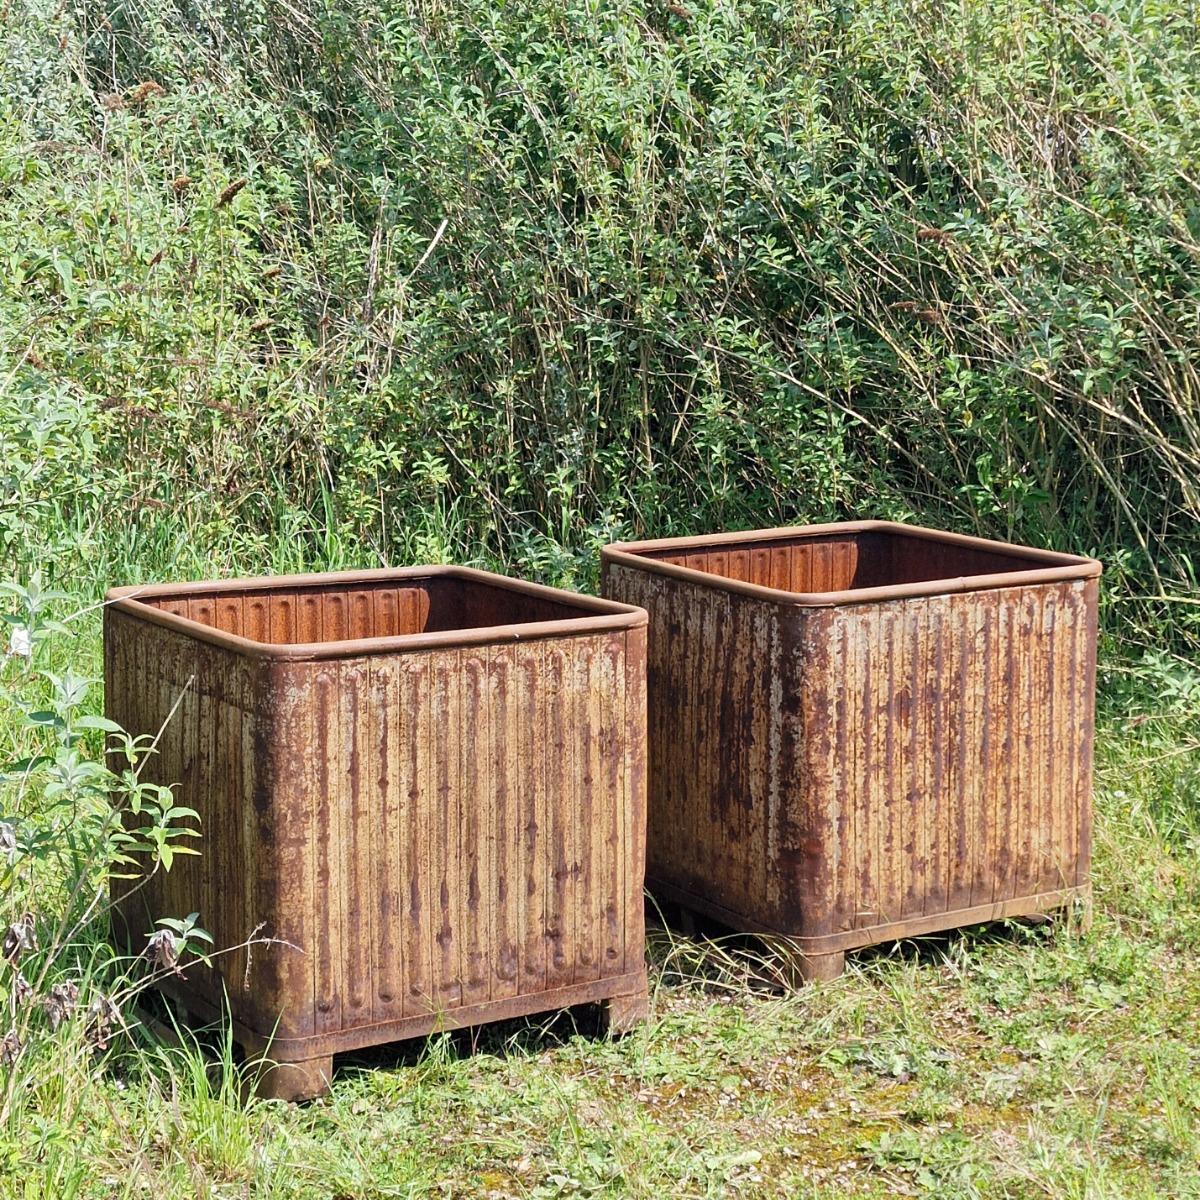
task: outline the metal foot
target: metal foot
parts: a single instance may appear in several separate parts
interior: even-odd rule
[[[801,980],[808,982],[834,980],[843,973],[845,965],[845,952],[837,952],[815,955],[807,955],[797,952],[793,958],[793,965]]]
[[[1072,916],[1075,928],[1079,934],[1085,934],[1091,929],[1093,921],[1093,898],[1090,889],[1087,893],[1079,895],[1074,903]]]
[[[279,1099],[291,1102],[311,1099],[328,1093],[333,1073],[333,1056],[324,1056],[297,1062],[264,1063],[255,1087],[256,1094],[262,1099]]]
[[[644,989],[636,993],[609,998],[601,1001],[601,1013],[602,1025],[609,1036],[618,1036],[631,1031],[647,1017],[649,1012],[648,995]]]
[[[843,972],[845,964],[845,952],[833,952],[821,954],[807,954],[792,945],[773,943],[771,948],[775,951],[774,962],[764,963],[762,977],[768,982],[785,990],[798,988],[807,983],[837,979]]]

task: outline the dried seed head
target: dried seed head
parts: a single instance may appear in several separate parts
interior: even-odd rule
[[[86,1034],[89,1043],[95,1050],[103,1050],[107,1048],[114,1026],[120,1025],[120,1014],[114,1003],[106,996],[99,994],[93,1001],[89,1008],[89,1016]]]
[[[22,1043],[15,1028],[8,1031],[0,1041],[0,1065],[5,1065],[11,1067],[16,1063],[22,1049]]]
[[[174,178],[171,185],[174,191],[179,194],[185,191],[193,182],[190,176],[182,174]]]
[[[26,952],[37,949],[37,941],[34,915],[28,911],[10,926],[4,940],[1,952],[6,961],[15,966]]]
[[[139,105],[152,97],[164,94],[165,89],[155,81],[145,81],[128,91],[126,99],[131,106]]]
[[[13,978],[11,996],[14,1009],[26,1003],[33,996],[33,988],[21,971],[15,971]]]
[[[155,967],[169,970],[178,975],[183,975],[178,966],[178,946],[174,934],[168,929],[162,928],[148,935],[148,944],[142,954]]]
[[[15,860],[19,850],[15,828],[9,823],[0,821],[0,856],[3,856],[10,866]]]
[[[898,301],[887,306],[892,310],[910,313],[918,319],[930,325],[939,325],[943,323],[943,317],[939,310],[931,307],[927,307],[916,301]]]
[[[229,204],[232,200],[247,184],[248,180],[244,177],[233,181],[221,192],[216,205],[218,209],[222,208]]]
[[[78,998],[78,985],[72,982],[65,982],[53,985],[42,1004],[52,1030],[56,1030],[66,1020],[75,1009]]]
[[[122,110],[127,106],[124,98],[119,94],[113,93],[105,95],[101,98],[101,104],[104,109],[111,112]]]

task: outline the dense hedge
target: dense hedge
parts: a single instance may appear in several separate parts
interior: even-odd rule
[[[238,567],[439,556],[502,561],[553,579],[587,579],[595,543],[612,535],[882,514],[1099,554],[1109,563],[1113,598],[1169,597],[1110,608],[1110,629],[1199,630],[1193,562],[1200,540],[1200,66],[1195,15],[1171,3],[940,2],[727,0],[715,2],[284,0],[112,0],[71,11],[45,0],[14,0],[0,70],[0,354],[0,444],[20,513],[0,517],[16,567],[72,549],[104,574],[177,569],[181,553]],[[50,432],[40,450],[27,435],[37,405]]]

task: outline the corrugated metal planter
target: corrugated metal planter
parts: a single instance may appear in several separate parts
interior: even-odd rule
[[[132,732],[156,732],[182,697],[145,777],[177,786],[177,802],[197,809],[203,820],[202,856],[183,858],[117,898],[129,945],[141,946],[154,918],[197,911],[219,946],[241,943],[255,930],[288,943],[234,953],[165,985],[190,1012],[218,1018],[226,991],[237,1039],[285,1065],[266,1079],[269,1093],[299,1098],[325,1088],[334,1052],[602,999],[610,1027],[626,1027],[646,1009],[643,930],[646,614],[633,608],[458,567],[427,568],[123,589],[110,592],[105,625],[106,713]]]
[[[884,522],[861,522],[616,545],[604,551],[604,595],[649,610],[650,789],[647,884],[657,894],[747,931],[782,935],[808,978],[835,976],[850,948],[1002,917],[1033,914],[1088,895],[1098,561]]]

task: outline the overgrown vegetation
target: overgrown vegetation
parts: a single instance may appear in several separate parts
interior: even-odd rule
[[[55,510],[37,527],[62,550],[65,535],[103,577],[196,567],[434,556],[498,560],[556,579],[590,578],[595,543],[609,536],[879,513],[1101,554],[1107,563],[1112,632],[1192,638],[1196,526],[1200,80],[1195,13],[1171,4],[1079,6],[741,0],[707,4],[523,0],[456,4],[111,3],[74,9],[28,0],[7,6],[0,129],[0,235],[9,252],[0,294],[7,395],[25,394],[47,426],[87,431],[65,488],[49,473],[29,501]],[[35,546],[9,527],[10,552],[26,563]],[[7,401],[4,443],[28,434]]]
[[[5,931],[34,913],[35,934],[0,966],[14,1048],[0,1047],[0,1194],[18,1196],[761,1195],[1200,1196],[1197,1008],[1200,680],[1189,662],[1200,644],[1200,317],[1200,69],[1196,14],[1185,5],[777,0],[378,1],[5,0],[0,6],[0,570],[6,626],[0,652],[0,907]],[[149,805],[145,836],[180,845],[168,796],[142,796],[135,774],[114,778],[101,758],[97,600],[108,583],[451,559],[591,587],[598,544],[616,537],[869,515],[897,517],[1100,556],[1106,561],[1097,916],[1094,930],[1013,927],[861,956],[846,980],[787,998],[748,990],[735,948],[657,938],[655,1016],[644,1032],[619,1045],[521,1025],[483,1034],[483,1055],[452,1039],[413,1051],[405,1070],[344,1070],[330,1102],[303,1110],[242,1103],[230,1044],[172,1046],[104,1005],[141,989],[153,964],[117,959],[106,941],[102,884],[124,851],[102,793]],[[172,952],[203,947],[187,929],[167,927]]]

